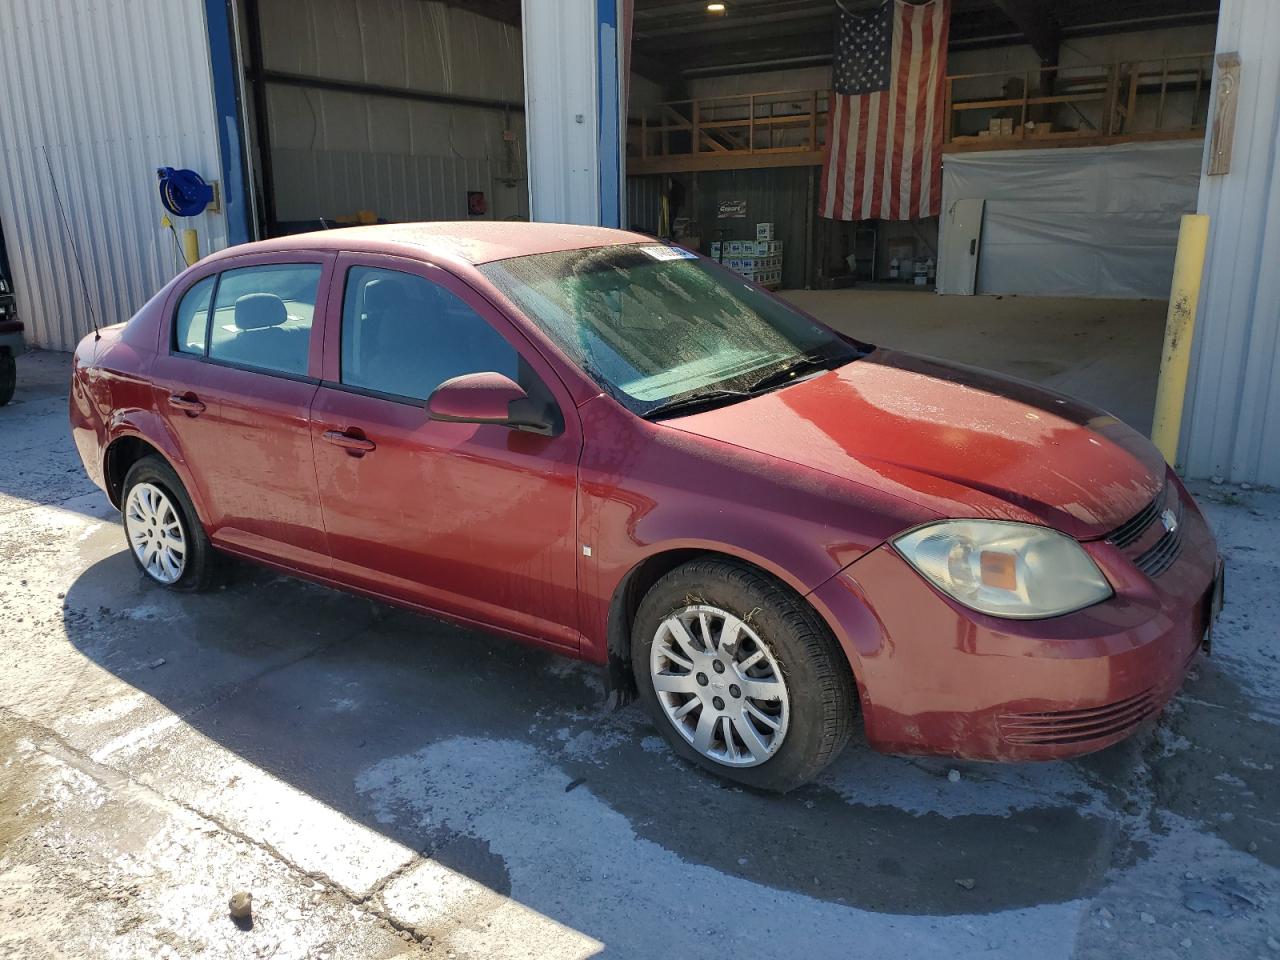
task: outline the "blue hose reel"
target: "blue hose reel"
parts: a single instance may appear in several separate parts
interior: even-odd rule
[[[214,201],[214,188],[197,173],[189,169],[176,169],[172,167],[162,167],[157,170],[161,200],[167,211],[175,216],[184,217],[198,216]]]

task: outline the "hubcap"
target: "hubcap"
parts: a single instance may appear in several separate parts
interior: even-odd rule
[[[749,625],[731,613],[706,604],[686,606],[659,624],[651,650],[650,672],[658,699],[672,725],[700,754],[726,766],[749,767],[765,762],[779,749],[786,734],[789,717],[789,699],[782,672],[767,646]]]
[[[166,493],[152,483],[141,483],[134,486],[129,493],[124,514],[126,533],[132,548],[143,568],[152,578],[163,584],[172,584],[180,578],[184,570],[186,547],[184,534],[176,509]]]

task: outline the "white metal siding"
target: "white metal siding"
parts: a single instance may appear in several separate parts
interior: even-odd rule
[[[528,216],[523,114],[471,106],[421,102],[367,94],[267,84],[277,218],[284,222],[349,217],[364,209],[390,220],[467,219],[467,191],[485,191],[491,219]],[[519,103],[524,96],[520,29],[443,3],[420,0],[313,0],[302,6],[295,0],[261,0],[263,58],[266,69],[299,75]],[[517,137],[510,145],[503,138],[505,128]]]
[[[530,189],[533,220],[595,225],[600,223],[599,124],[598,83],[596,57],[598,12],[595,0],[523,0],[524,49]]]
[[[1230,174],[1202,178],[1198,210],[1211,216],[1209,250],[1205,265],[1191,384],[1184,424],[1183,461],[1187,473],[1193,477],[1222,476],[1233,481],[1280,485],[1280,170],[1280,57],[1275,56],[1275,38],[1280,36],[1280,4],[1274,0],[1222,0],[1217,51],[1238,52],[1243,63]]]
[[[78,250],[90,302],[100,325],[126,321],[181,265],[172,239],[158,230],[162,212],[157,189],[156,168],[165,165],[193,168],[209,179],[220,179],[207,38],[202,0],[3,0],[0,13],[0,215],[14,275],[20,317],[25,321],[31,345],[70,350],[91,327],[72,250]],[[200,231],[202,251],[226,245],[223,217],[208,214],[177,223]],[[45,160],[47,155],[68,221],[61,218]]]

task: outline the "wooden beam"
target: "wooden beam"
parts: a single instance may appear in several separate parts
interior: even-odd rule
[[[627,173],[633,175],[775,168],[785,167],[822,166],[827,150],[798,150],[750,151],[733,151],[726,153],[704,152],[700,154],[642,158],[632,156],[627,158]]]
[[[1062,31],[1046,0],[993,0],[994,4],[1006,15],[1023,34],[1042,61],[1042,65],[1053,66],[1057,64]]]
[[[944,144],[943,154],[1014,150],[1106,146],[1124,143],[1204,139],[1204,132],[1202,128],[1197,130],[1153,132],[1134,134],[1099,135],[1081,134],[1065,131],[1026,137],[1026,138],[967,137]]]

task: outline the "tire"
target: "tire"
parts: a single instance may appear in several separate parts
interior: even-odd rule
[[[136,461],[127,472],[123,486],[121,508],[128,550],[139,570],[152,582],[173,590],[191,592],[206,590],[215,585],[220,571],[220,559],[208,539],[188,495],[174,470],[158,455],[148,455]],[[148,538],[157,544],[173,542],[160,536],[174,529],[173,520],[181,534],[181,561],[176,570],[154,558],[151,564],[144,562]],[[158,518],[155,524],[147,522],[150,515]]]
[[[8,404],[15,393],[17,376],[15,356],[7,350],[2,350],[0,354],[0,407]]]
[[[639,693],[667,741],[679,755],[723,777],[766,791],[786,792],[810,781],[840,753],[849,738],[857,703],[851,671],[835,639],[815,611],[784,584],[746,564],[706,556],[689,562],[663,576],[646,594],[633,621],[631,655]],[[683,624],[693,644],[682,643],[673,619]],[[718,647],[724,636],[734,637],[727,648]],[[710,744],[706,736],[708,717],[712,730]],[[706,646],[706,633],[713,635],[712,648]]]

